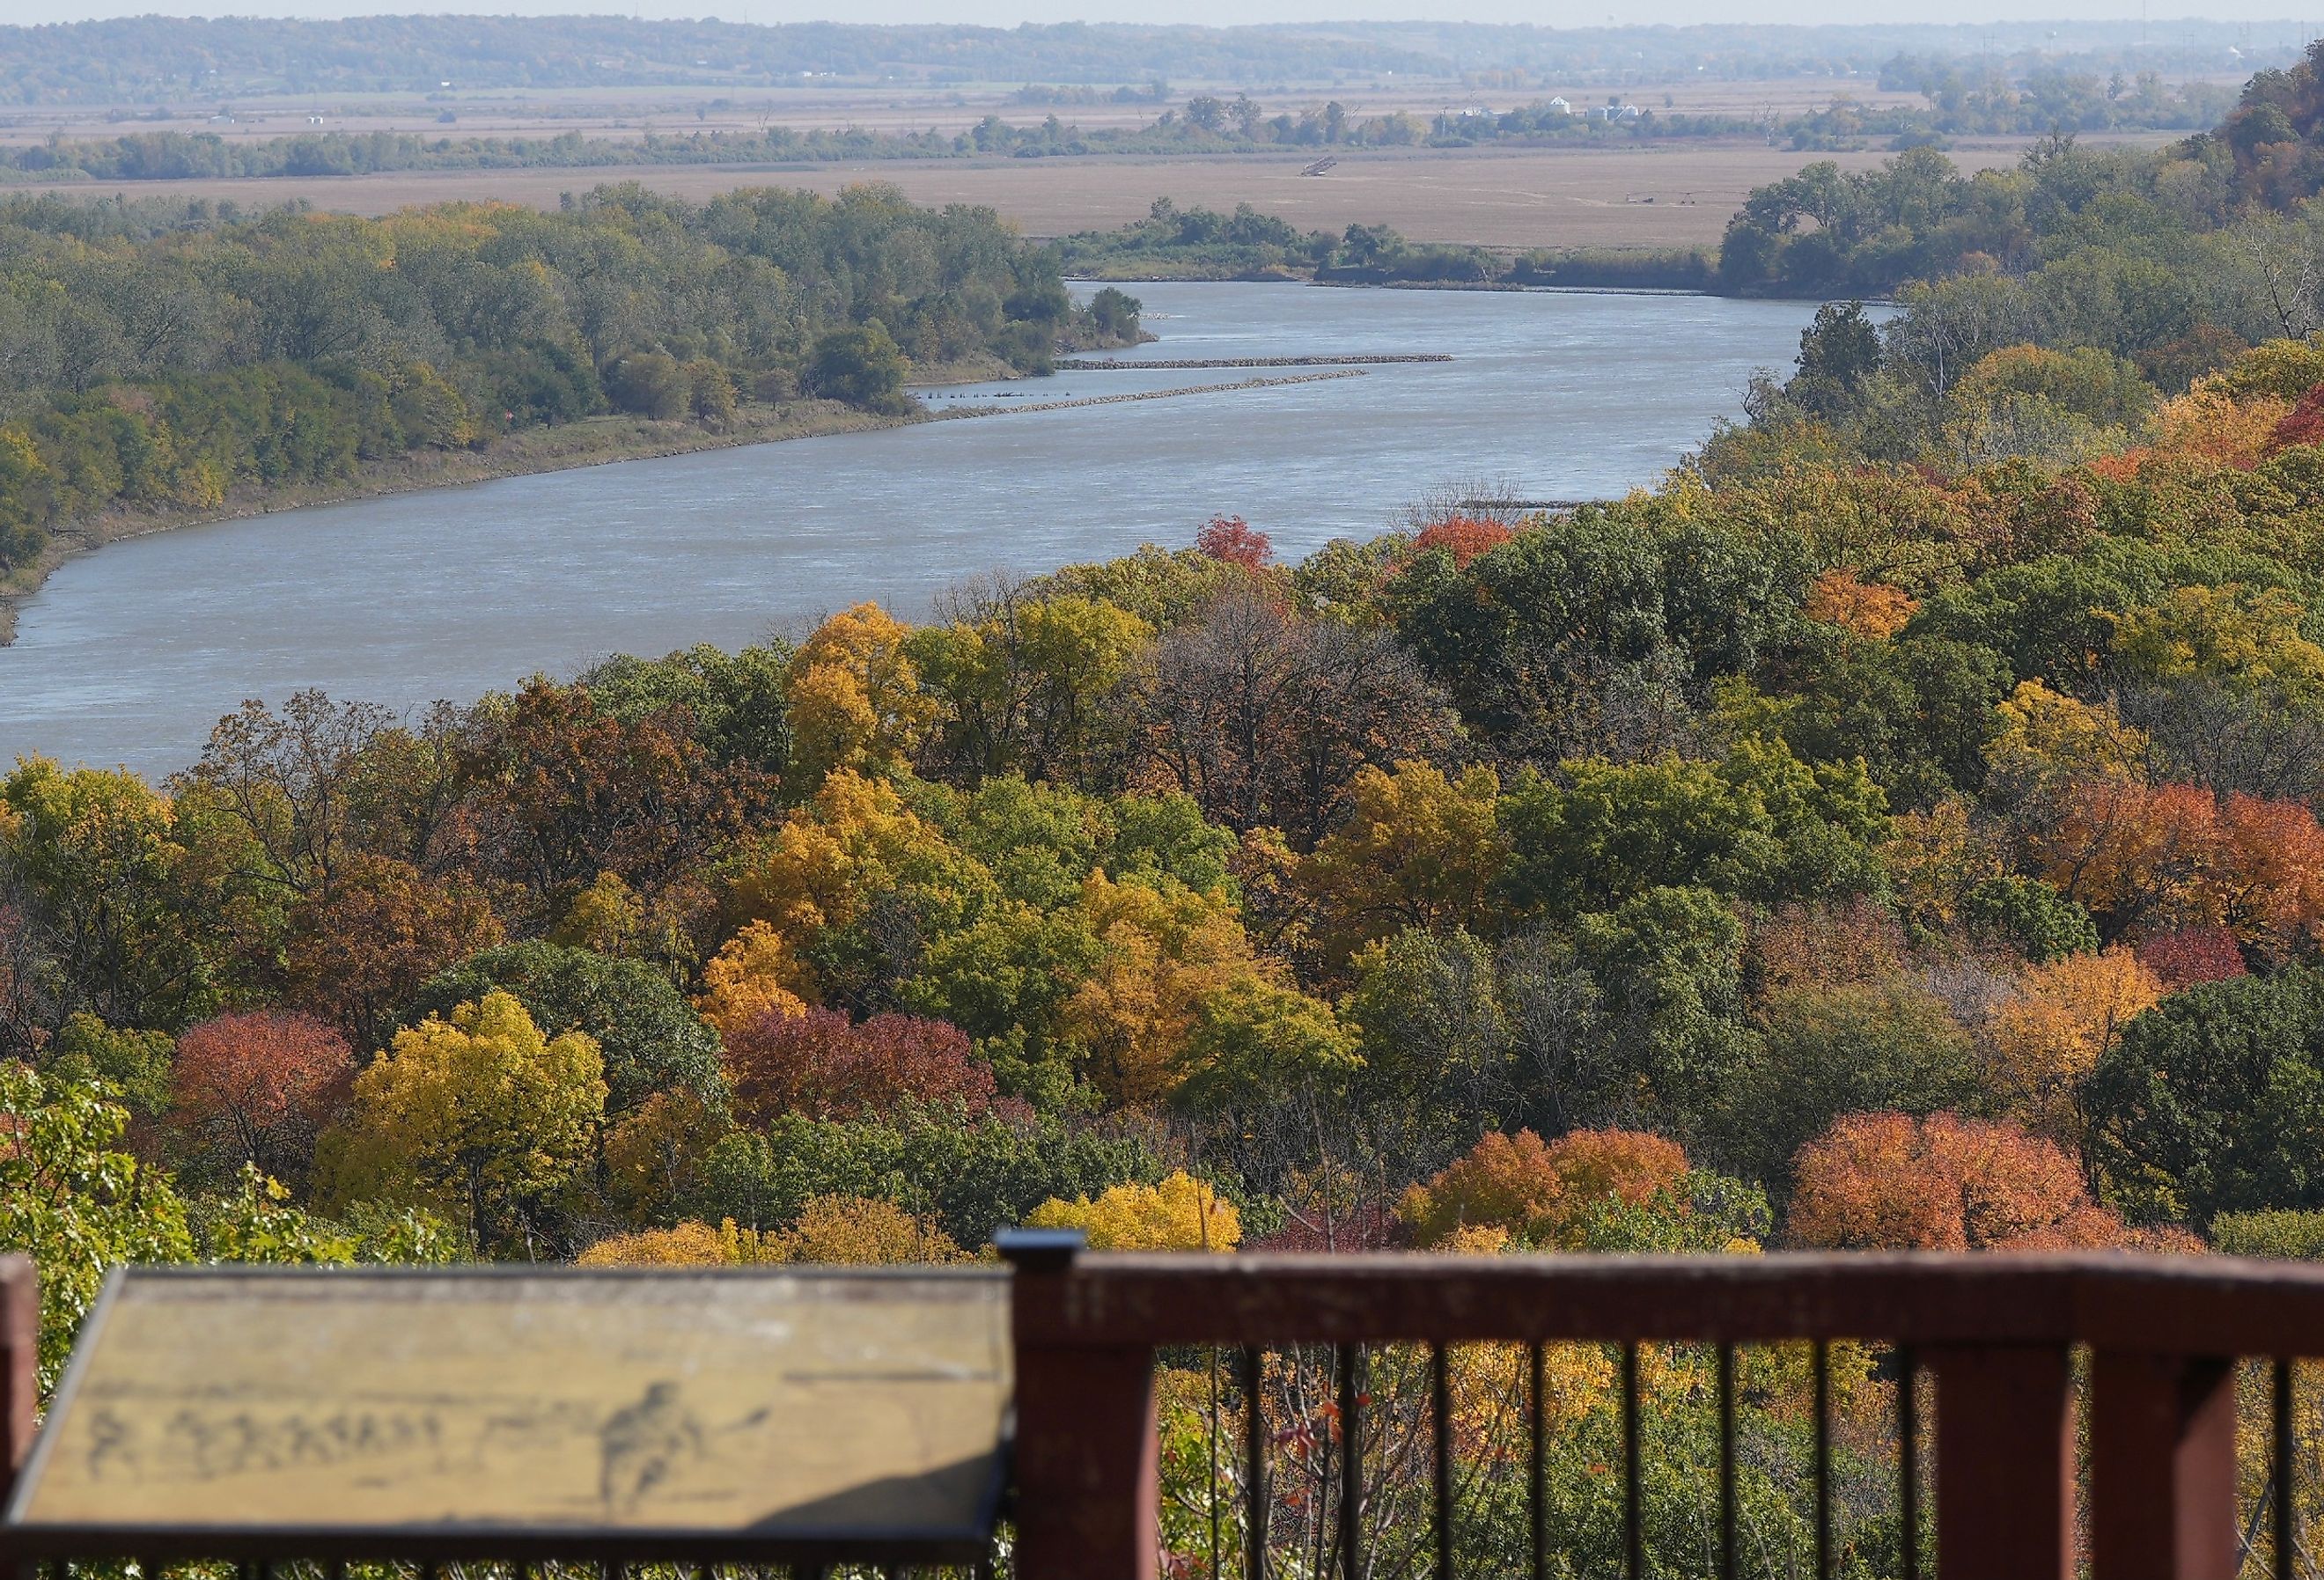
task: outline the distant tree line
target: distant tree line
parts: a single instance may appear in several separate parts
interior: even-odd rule
[[[1074,23],[1011,27],[798,23],[774,26],[606,16],[376,15],[338,21],[145,16],[58,25],[0,28],[0,105],[110,104],[257,96],[587,87],[808,85],[884,81],[1148,85],[1158,78],[1235,85],[1422,78],[1487,88],[1822,77],[1890,80],[1919,68],[2021,80],[2043,70],[2106,77],[2153,69],[2178,78],[2215,71],[2234,45],[2253,67],[2288,63],[2292,51],[2228,23],[2176,22],[2149,40],[2121,23],[1865,24],[1806,27],[1728,23],[1680,28],[1502,26],[1428,22],[1203,27]]]
[[[1067,273],[1096,279],[1310,279],[1348,284],[1404,283],[1702,290],[1716,282],[1715,258],[1706,251],[1687,249],[1534,249],[1514,254],[1471,245],[1413,243],[1388,226],[1352,224],[1341,232],[1305,231],[1244,203],[1229,214],[1159,198],[1145,218],[1111,230],[1075,233],[1056,244]]]

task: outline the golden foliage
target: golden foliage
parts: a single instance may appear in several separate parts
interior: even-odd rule
[[[1528,1245],[1550,1249],[1575,1244],[1588,1212],[1616,1200],[1637,1206],[1683,1179],[1688,1169],[1683,1150],[1675,1142],[1649,1133],[1617,1130],[1573,1131],[1547,1144],[1528,1129],[1512,1135],[1492,1132],[1429,1181],[1408,1187],[1397,1211],[1423,1245],[1441,1245],[1467,1228],[1491,1226]]]
[[[1869,640],[1886,640],[1901,631],[1919,606],[1917,601],[1899,588],[1861,580],[1846,569],[1834,568],[1819,575],[1804,599],[1802,611],[1807,618],[1841,627]]]
[[[936,713],[936,704],[921,693],[917,669],[905,648],[909,628],[868,601],[826,619],[795,652],[785,688],[796,762],[809,782],[839,767],[875,773],[888,772],[908,760]]]
[[[632,953],[644,922],[643,908],[635,892],[619,874],[605,871],[576,896],[562,919],[549,934],[551,942],[618,956]]]
[[[1127,1183],[1111,1187],[1093,1200],[1085,1197],[1068,1202],[1052,1197],[1035,1208],[1025,1219],[1028,1226],[1082,1229],[1093,1250],[1120,1251],[1229,1252],[1240,1243],[1241,1233],[1239,1211],[1207,1185],[1178,1169],[1155,1187]]]
[[[939,1226],[881,1199],[825,1196],[810,1198],[788,1230],[765,1233],[740,1227],[729,1217],[717,1228],[689,1219],[672,1227],[612,1235],[590,1245],[576,1261],[584,1267],[747,1265],[778,1263],[825,1265],[940,1265],[972,1260]]]
[[[2150,420],[2150,434],[2155,448],[2208,458],[2239,468],[2252,468],[2265,456],[2277,429],[2292,410],[2292,402],[2262,394],[2238,402],[2217,381],[2207,380],[2157,407]]]
[[[1367,765],[1353,780],[1351,813],[1342,827],[1323,840],[1302,868],[1302,880],[1320,905],[1326,950],[1342,960],[1365,944],[1410,926],[1440,929],[1475,923],[1487,907],[1489,891],[1508,860],[1508,846],[1498,820],[1499,779],[1491,770],[1475,766],[1454,781],[1429,762],[1399,762],[1392,774]]]
[[[433,1017],[405,1031],[355,1078],[352,1113],[341,1133],[338,1184],[342,1200],[373,1196],[437,1202],[466,1212],[472,1232],[482,1237],[500,1214],[561,1184],[586,1157],[608,1095],[598,1045],[578,1030],[546,1039],[521,1002],[496,989],[477,1003],[459,1005],[448,1021]]]
[[[935,1222],[883,1199],[822,1195],[807,1200],[791,1228],[772,1239],[767,1260],[802,1263],[841,1265],[914,1265],[954,1263],[971,1259]]]
[[[1082,907],[1104,951],[1101,963],[1067,1002],[1065,1017],[1070,1034],[1089,1050],[1097,1079],[1117,1100],[1138,1103],[1165,1095],[1183,1079],[1183,1058],[1204,997],[1259,970],[1241,926],[1226,898],[1177,888],[1167,893],[1138,882],[1114,882],[1097,871],[1084,882]]]
[[[2081,1129],[2074,1098],[2075,1086],[2112,1047],[2130,1020],[2164,997],[2164,984],[2130,949],[2118,946],[2098,955],[2072,955],[2048,965],[2027,967],[2019,981],[2017,995],[1997,1009],[1989,1024],[1994,1054],[1993,1084],[2006,1113],[2037,1133],[2068,1144],[2078,1144]]]
[[[703,970],[704,991],[694,1002],[702,1018],[728,1037],[762,1016],[794,1017],[807,1013],[807,994],[812,991],[812,975],[777,929],[765,921],[752,921],[726,943]]]

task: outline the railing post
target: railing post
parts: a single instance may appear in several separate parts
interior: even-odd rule
[[[1019,1580],[1156,1580],[1158,1569],[1159,1520],[1157,1422],[1152,1347],[1085,1346],[1060,1339],[1062,1318],[1074,1295],[1074,1261],[1084,1243],[1079,1232],[1008,1231],[996,1237],[999,1249],[1013,1266],[1012,1326],[1015,1337],[1015,1568]]]
[[[2236,1414],[2233,1364],[2228,1359],[2101,1350],[2093,1354],[2090,1446],[2091,1539],[2094,1580],[2231,1580],[2237,1567]]]
[[[2073,1530],[2074,1428],[2069,1351],[2061,1345],[1940,1346],[1923,1353],[1936,1376],[1937,1572],[1945,1580],[2071,1580],[2075,1573]]]
[[[38,1417],[38,1367],[39,1307],[36,1270],[31,1259],[21,1254],[0,1255],[0,1505],[5,1504],[32,1446]]]

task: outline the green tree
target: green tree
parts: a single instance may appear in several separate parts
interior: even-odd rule
[[[185,1261],[194,1254],[184,1206],[167,1175],[146,1167],[118,1146],[130,1117],[99,1084],[46,1078],[23,1065],[0,1060],[0,1125],[12,1140],[0,1152],[0,1251],[25,1252],[36,1261],[41,1288],[40,1383],[44,1395],[55,1387],[77,1330],[111,1268],[125,1264]]]
[[[1601,994],[1597,1035],[1568,1096],[1568,1112],[1578,1123],[1658,1130],[1687,1139],[1702,1133],[1758,1058],[1758,1039],[1743,1019],[1741,998],[1743,930],[1728,901],[1700,885],[1645,888],[1611,910],[1581,914],[1573,926],[1575,954]]]
[[[2087,1078],[2080,1097],[2090,1125],[2088,1151],[2110,1199],[2135,1216],[2207,1226],[2220,1213],[2324,1208],[2324,972],[2300,966],[2275,974],[2206,984],[2172,995],[2132,1021]]]
[[[912,404],[903,387],[908,361],[885,327],[874,319],[861,325],[830,330],[816,338],[805,365],[802,384],[812,394],[882,414],[901,414]]]

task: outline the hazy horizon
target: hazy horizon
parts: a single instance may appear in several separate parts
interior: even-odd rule
[[[707,18],[759,23],[813,22],[974,23],[999,26],[1068,22],[1151,23],[1157,20],[1146,0],[990,0],[971,11],[949,0],[862,0],[835,15],[832,8],[762,0],[490,0],[482,3],[401,5],[374,0],[233,0],[216,5],[155,5],[149,0],[12,0],[5,19],[19,25],[73,22],[148,14],[336,19],[382,14],[628,15],[656,22]],[[1521,0],[1462,0],[1424,20],[1569,27],[1753,23],[1801,25],[1861,23],[1868,20],[1858,7],[1834,0],[1643,0],[1609,11],[1598,0],[1548,8]],[[1245,23],[1423,21],[1412,0],[1181,0],[1166,20],[1172,23],[1222,26]],[[1877,19],[1885,23],[1966,23],[2142,21],[2123,0],[2045,0],[2037,7],[1909,0]],[[2174,0],[2170,15],[2150,14],[2144,23],[2153,30],[2196,21],[2311,29],[2311,23],[2283,14],[2282,0],[2243,5],[2217,0],[2193,5]]]

